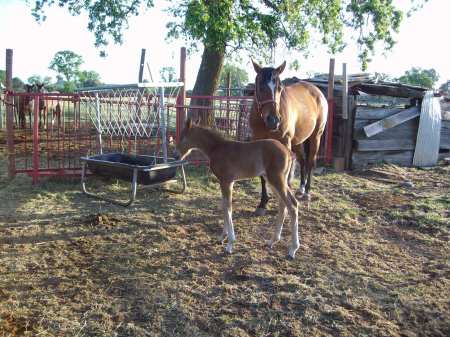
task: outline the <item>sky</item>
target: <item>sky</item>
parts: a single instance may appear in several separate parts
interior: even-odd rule
[[[81,70],[94,70],[99,73],[104,83],[115,84],[136,83],[138,76],[138,71],[141,49],[146,48],[147,58],[155,80],[159,75],[159,69],[165,66],[173,66],[178,72],[180,47],[184,45],[183,41],[166,41],[166,23],[171,19],[162,9],[161,5],[145,11],[130,20],[128,29],[124,34],[124,43],[120,45],[110,44],[107,48],[108,57],[104,58],[99,56],[99,50],[94,47],[94,35],[87,30],[87,15],[73,17],[64,9],[53,7],[47,10],[47,20],[41,24],[36,23],[31,14],[31,9],[25,0],[0,0],[0,69],[5,69],[5,48],[13,48],[13,76],[24,80],[33,75],[50,76],[55,79],[56,73],[48,69],[51,60],[58,51],[71,50],[83,57],[84,63]],[[448,13],[450,13],[450,0],[430,0],[420,11],[405,19],[396,38],[397,43],[393,50],[384,55],[379,48],[367,72],[382,72],[397,78],[413,67],[420,67],[426,69],[434,68],[440,76],[440,84],[450,79],[450,55]],[[342,53],[330,55],[325,48],[315,46],[307,59],[297,53],[293,53],[280,46],[276,49],[274,65],[279,65],[286,59],[288,63],[298,59],[301,68],[297,71],[287,69],[283,75],[287,77],[296,76],[301,78],[315,72],[328,72],[330,56],[336,59],[336,74],[340,74],[343,62],[347,63],[347,73],[361,73],[356,46],[350,42],[348,48]],[[187,62],[187,87],[192,89],[200,62],[201,54],[197,52],[189,55]],[[248,54],[242,54],[243,62],[239,64],[246,69],[251,79],[254,75],[254,71]],[[394,0],[403,4],[410,0]],[[149,79],[147,69],[143,77]]]

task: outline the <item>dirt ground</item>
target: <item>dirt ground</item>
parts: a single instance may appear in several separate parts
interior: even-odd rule
[[[6,163],[0,160],[0,336],[327,336],[449,336],[450,326],[450,246],[450,166],[442,166],[429,170],[406,169],[393,166],[382,166],[364,172],[336,173],[326,171],[315,179],[313,197],[309,211],[303,203],[300,208],[301,230],[301,247],[294,262],[286,258],[290,225],[285,225],[282,241],[270,251],[265,243],[274,229],[276,206],[272,199],[268,215],[254,218],[253,212],[258,200],[257,181],[242,182],[235,186],[233,215],[237,236],[234,254],[227,255],[218,240],[223,222],[219,207],[220,193],[216,182],[206,169],[190,169],[188,173],[188,191],[182,195],[171,194],[159,189],[139,189],[137,204],[127,209],[88,198],[81,194],[78,180],[45,180],[33,187],[28,177],[19,176],[13,181],[6,180]],[[126,185],[90,179],[90,187],[110,195],[125,196]]]

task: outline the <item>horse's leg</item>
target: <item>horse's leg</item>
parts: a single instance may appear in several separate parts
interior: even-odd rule
[[[233,182],[229,183],[230,182],[221,182],[221,188],[223,201],[224,215],[224,231],[226,227],[228,240],[226,250],[230,255],[232,253],[234,241],[236,240],[234,230],[232,219],[232,194]]]
[[[218,238],[221,243],[223,243],[227,237],[228,229],[228,219],[226,216],[224,220],[224,225],[221,233]],[[221,201],[219,204],[219,210],[223,211],[224,213],[225,207],[225,203],[223,197]]]
[[[289,171],[288,184],[290,188],[293,188],[293,182],[295,177],[296,165],[296,160],[292,160],[290,169]]]
[[[320,145],[321,134],[320,132],[310,137],[309,142],[309,148],[306,154],[307,154],[307,177],[305,189],[305,197],[308,202],[310,201],[310,192],[312,180],[313,173],[312,172],[316,165],[316,160]]]
[[[47,117],[47,106],[45,105],[43,109],[43,117],[44,129],[47,129],[48,125],[46,124],[48,124]]]
[[[277,191],[278,207],[278,213],[276,221],[276,227],[272,237],[268,244],[271,249],[273,248],[274,244],[280,241],[283,226],[286,215],[286,211],[287,209],[285,204],[280,197]]]
[[[305,144],[299,144],[294,146],[293,147],[293,151],[295,152],[300,168],[300,186],[296,194],[300,195],[300,196],[304,195],[305,191],[306,181],[306,159],[305,148]]]
[[[255,212],[255,215],[260,216],[265,215],[267,203],[268,203],[269,199],[266,186],[266,181],[264,177],[262,176],[260,177],[261,183],[261,198],[260,203],[257,208]]]

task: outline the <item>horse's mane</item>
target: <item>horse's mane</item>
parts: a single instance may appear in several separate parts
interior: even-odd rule
[[[227,139],[218,131],[209,127],[199,126],[195,126],[195,127],[204,131],[208,134],[208,138],[209,137],[214,141],[223,141]]]

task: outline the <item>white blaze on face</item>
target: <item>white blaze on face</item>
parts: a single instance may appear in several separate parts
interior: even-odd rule
[[[275,89],[276,85],[275,83],[275,79],[272,77],[270,81],[267,84],[270,89],[272,93],[272,99],[275,100]]]

